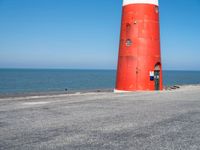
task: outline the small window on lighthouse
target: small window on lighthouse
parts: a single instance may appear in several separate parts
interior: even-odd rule
[[[127,39],[126,42],[126,46],[128,47],[132,45],[132,43],[131,39]]]
[[[129,32],[131,28],[131,26],[128,22],[126,25],[126,31]]]
[[[159,9],[158,6],[155,6],[155,12],[158,13],[159,13]]]

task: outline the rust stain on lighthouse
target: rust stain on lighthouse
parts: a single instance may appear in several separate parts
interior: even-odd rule
[[[124,91],[144,91],[161,90],[163,89],[162,78],[162,64],[161,59],[160,38],[159,15],[159,9],[158,0],[123,0],[123,6],[122,19],[120,41],[119,52],[117,73],[116,86],[115,92]]]

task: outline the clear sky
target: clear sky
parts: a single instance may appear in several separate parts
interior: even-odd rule
[[[118,51],[120,26],[121,18],[122,0],[0,0],[0,68],[52,68],[97,69],[116,69]],[[200,70],[200,0],[160,0],[161,37],[163,68],[166,70]]]

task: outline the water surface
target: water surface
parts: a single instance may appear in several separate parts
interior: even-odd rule
[[[102,89],[114,89],[115,84],[116,70],[73,70],[43,69],[0,69],[0,94],[10,94],[40,92],[56,92],[65,91],[66,88],[69,91],[82,91]],[[163,81],[165,86],[176,85],[196,84],[200,84],[200,72],[196,71],[163,71]]]

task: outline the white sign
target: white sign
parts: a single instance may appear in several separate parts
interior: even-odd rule
[[[150,77],[154,77],[154,71],[150,71]]]

